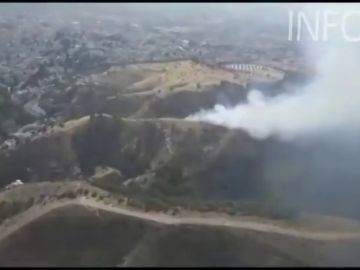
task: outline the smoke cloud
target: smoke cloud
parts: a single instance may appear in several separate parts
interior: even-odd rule
[[[308,55],[316,59],[317,74],[315,80],[301,89],[294,90],[291,94],[285,94],[270,98],[265,98],[260,91],[254,89],[249,92],[246,103],[242,103],[232,107],[227,107],[217,104],[212,110],[202,111],[188,117],[187,119],[197,121],[203,121],[232,128],[239,128],[247,130],[251,135],[257,138],[265,138],[272,135],[276,135],[284,139],[290,139],[294,137],[335,131],[340,129],[345,130],[354,130],[360,129],[360,57],[358,43],[347,42],[342,39],[341,33],[337,32],[332,38],[324,42],[307,44]],[[349,4],[346,8],[331,7],[343,12],[352,8]],[[358,19],[350,26],[360,26]],[[316,57],[313,56],[316,51]]]

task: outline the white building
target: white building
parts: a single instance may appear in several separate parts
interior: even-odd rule
[[[271,67],[254,64],[239,64],[233,63],[235,64],[227,64],[223,66],[223,68],[230,70],[247,73],[251,76],[252,79],[259,80],[263,81],[263,80],[267,81],[280,80],[284,78],[284,72],[280,70]]]

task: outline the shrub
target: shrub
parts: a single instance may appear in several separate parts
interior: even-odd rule
[[[76,192],[72,191],[68,191],[64,193],[64,195],[66,198],[75,199],[77,196]]]
[[[35,199],[32,197],[28,199],[26,203],[27,208],[29,208],[34,205]]]
[[[131,199],[128,200],[128,205],[139,209],[145,209],[145,205],[144,203],[137,200]]]
[[[56,195],[57,199],[62,199],[66,197],[66,193],[64,192],[62,193],[60,193]]]
[[[151,210],[156,211],[161,211],[167,209],[168,209],[168,207],[166,203],[162,201],[155,198],[145,198],[147,199],[143,199],[145,205],[145,209],[151,211]]]
[[[40,202],[44,200],[45,196],[45,194],[40,194],[39,196],[39,200]]]

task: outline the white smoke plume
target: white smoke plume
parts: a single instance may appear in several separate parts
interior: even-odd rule
[[[321,52],[317,57],[317,76],[315,80],[304,88],[290,94],[284,94],[273,98],[265,99],[259,91],[253,90],[249,92],[247,103],[237,105],[233,107],[225,107],[217,104],[212,110],[201,111],[187,118],[191,120],[208,122],[232,128],[241,128],[246,130],[253,136],[257,138],[265,138],[271,135],[277,135],[283,138],[291,138],[298,135],[308,135],[321,132],[329,132],[340,129],[360,129],[360,62],[359,43],[353,43],[342,40],[341,33],[337,33],[336,37],[321,43],[314,43],[307,48],[311,54]],[[326,6],[327,9],[341,11],[349,11],[353,6]],[[357,26],[358,32],[360,28],[359,19],[351,26]]]

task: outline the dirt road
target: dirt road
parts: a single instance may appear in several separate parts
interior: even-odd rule
[[[80,199],[79,201],[82,205],[125,215],[156,222],[169,225],[193,225],[216,226],[221,226],[252,230],[254,231],[274,233],[295,237],[317,240],[331,240],[360,239],[360,231],[354,232],[330,231],[307,231],[306,229],[288,228],[284,226],[267,223],[262,223],[254,221],[245,220],[237,220],[228,218],[202,217],[191,216],[187,217],[178,217],[160,213],[147,213],[109,205],[105,205],[96,201],[85,199]]]
[[[223,217],[210,217],[184,216],[178,217],[162,213],[146,212],[106,204],[82,197],[82,198],[74,200],[51,203],[45,206],[35,206],[28,210],[14,217],[8,222],[0,225],[0,241],[4,239],[9,235],[39,217],[55,209],[71,205],[81,205],[87,208],[107,211],[167,225],[193,225],[230,227],[239,229],[243,229],[261,232],[275,233],[292,237],[303,238],[313,240],[331,241],[332,240],[341,240],[360,239],[360,231],[312,231],[305,228],[293,228],[283,225],[273,223],[271,220],[264,222],[250,220],[244,217],[244,219],[235,219]]]

